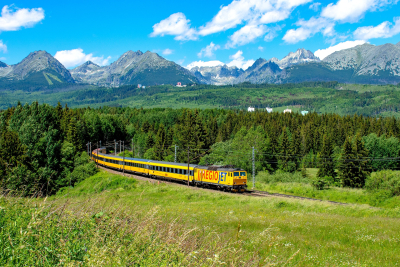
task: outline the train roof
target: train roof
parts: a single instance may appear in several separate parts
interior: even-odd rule
[[[154,163],[173,165],[183,167],[187,167],[188,165],[187,163],[177,163],[173,162],[159,161],[152,160],[148,162],[150,163]],[[189,167],[190,167],[194,168],[198,166],[199,165],[193,164],[189,164]]]
[[[137,161],[145,163],[155,163],[179,166],[182,167],[187,167],[188,165],[187,163],[177,163],[173,162],[159,161],[144,159],[136,158],[124,157],[107,154],[102,153],[98,153],[98,155],[106,156],[112,158],[114,158],[120,160],[124,160],[122,159],[128,160]],[[193,168],[197,166],[199,166],[195,164],[190,164],[189,163],[189,167]],[[96,154],[97,156],[97,153]]]
[[[114,158],[120,160],[124,160],[122,159],[128,160],[132,160],[136,161],[143,162],[147,163],[152,161],[153,160],[143,159],[136,158],[124,157],[109,154],[99,153],[98,153],[98,155],[106,156],[112,158]],[[97,153],[95,154],[97,155]]]
[[[98,155],[106,156],[112,158],[114,158],[120,160],[124,160],[122,159],[136,161],[146,163],[164,164],[177,166],[182,167],[186,167],[189,165],[186,163],[180,163],[172,162],[160,161],[144,159],[136,158],[124,157],[107,154],[102,153],[98,153]],[[238,168],[234,168],[230,166],[218,166],[220,165],[205,166],[193,164],[189,164],[190,169],[191,168],[197,168],[206,170],[223,171],[231,171],[229,172],[236,171],[245,171],[242,169]]]
[[[219,166],[215,165],[209,166],[203,166],[199,165],[198,167],[197,165],[197,168],[206,170],[219,171],[226,171],[230,172],[235,171],[245,171],[242,169],[238,168],[234,168],[228,167],[230,168],[223,166]]]

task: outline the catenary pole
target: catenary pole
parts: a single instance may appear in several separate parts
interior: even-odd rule
[[[177,146],[175,143],[175,154],[174,161],[176,164],[177,160]]]
[[[117,154],[117,144],[115,139],[114,138],[115,148],[115,157]]]
[[[132,144],[131,142],[132,150],[132,156],[134,159],[135,155],[134,152],[134,148],[133,137],[132,139]]]
[[[253,184],[253,190],[255,187],[255,150],[253,146],[252,149],[252,168]]]
[[[124,147],[123,152],[123,177],[125,174],[125,153],[124,140],[123,142],[123,149]]]
[[[189,165],[190,161],[189,150],[189,145],[188,147],[188,151],[187,149],[188,153],[188,186],[190,186],[189,174],[190,172]]]
[[[97,142],[97,151],[96,164],[97,168],[99,168],[98,165],[98,160],[99,146],[99,142]]]
[[[122,141],[120,139],[120,154],[122,151]]]

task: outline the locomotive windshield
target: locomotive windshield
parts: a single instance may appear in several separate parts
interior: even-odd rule
[[[240,174],[239,172],[234,172],[234,176],[236,177],[241,175]]]
[[[246,172],[240,172],[240,176],[246,176]]]

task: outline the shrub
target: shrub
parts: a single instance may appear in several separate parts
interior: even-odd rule
[[[373,173],[367,178],[365,186],[366,189],[371,192],[384,191],[390,194],[390,196],[399,196],[400,194],[400,172],[396,171],[386,170],[382,171],[381,171]]]
[[[326,176],[322,178],[317,178],[313,179],[311,183],[314,188],[318,190],[323,190],[327,188],[328,186],[329,188],[329,183]]]

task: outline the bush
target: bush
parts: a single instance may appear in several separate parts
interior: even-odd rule
[[[69,184],[72,186],[84,180],[97,173],[96,163],[89,161],[90,159],[86,152],[82,152],[82,153],[76,155],[74,162],[75,167],[71,174],[70,172],[66,178],[67,182],[69,179]]]
[[[317,178],[313,179],[311,183],[314,188],[318,190],[323,190],[329,187],[328,177],[324,176],[326,177],[321,178]]]
[[[400,172],[396,171],[386,170],[382,171],[381,171],[373,173],[367,178],[365,186],[366,189],[371,192],[384,191],[390,195],[391,196],[399,196],[400,194]]]
[[[337,177],[325,176],[323,179],[327,181],[329,185],[330,186],[341,187],[341,183],[339,178]]]

